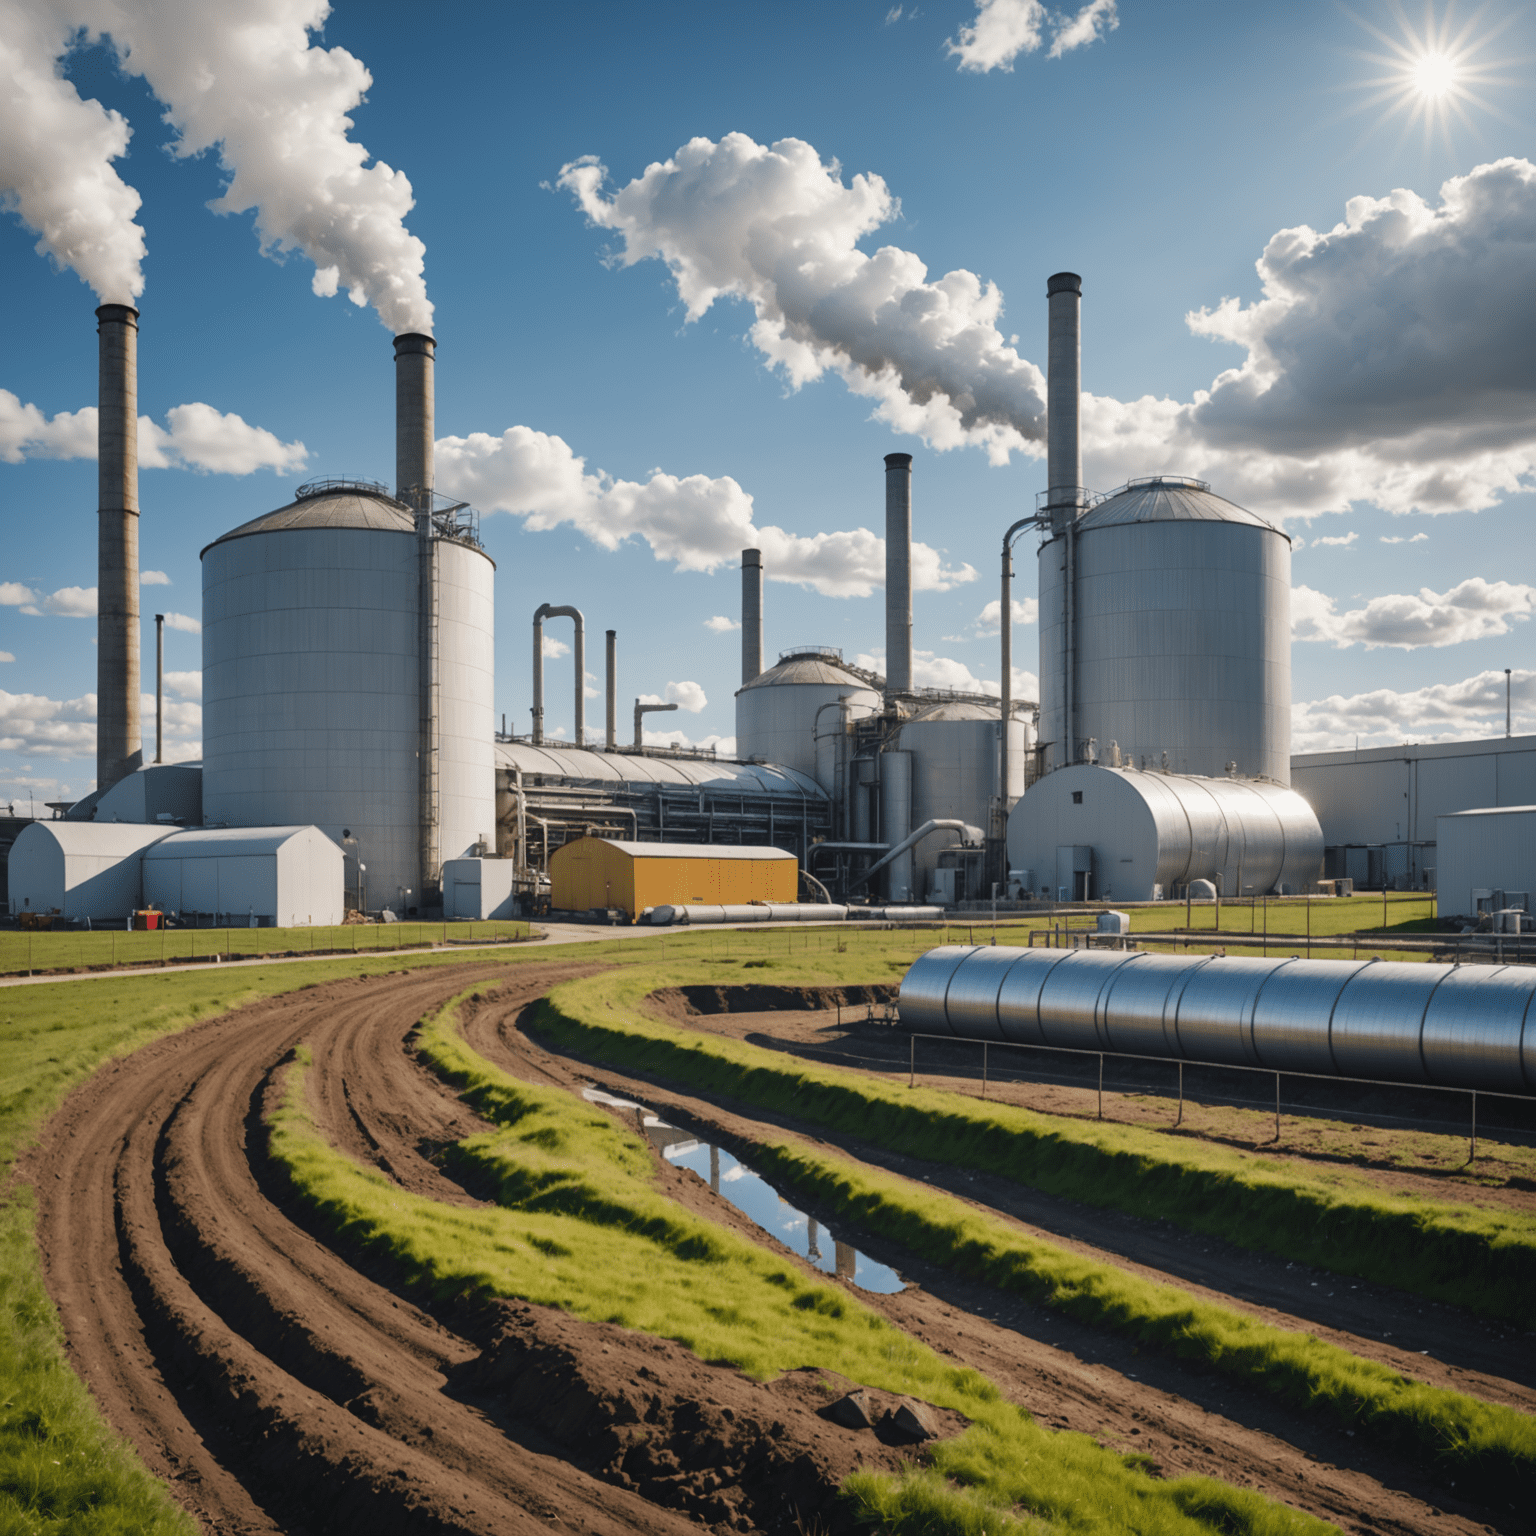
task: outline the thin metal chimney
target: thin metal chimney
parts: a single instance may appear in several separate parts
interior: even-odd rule
[[[543,619],[553,617],[570,617],[574,622],[574,746],[585,746],[585,727],[584,722],[585,686],[584,618],[580,610],[570,605],[553,605],[544,603],[536,610],[533,619],[533,740],[535,745],[543,743],[544,689],[543,673],[544,665]]]
[[[606,630],[606,698],[605,737],[606,749],[611,752],[616,750],[617,669],[616,630]]]
[[[885,455],[886,479],[886,673],[887,695],[911,693],[912,683],[911,494],[912,455],[902,452]]]
[[[98,469],[98,665],[97,788],[103,790],[137,768],[142,760],[140,706],[139,522],[137,440],[137,338],[139,311],[129,304],[104,304],[96,310],[99,340]]]
[[[164,614],[155,614],[156,635],[155,748],[154,763],[159,764],[163,762],[163,704],[164,656]]]
[[[434,387],[435,339],[421,333],[406,333],[394,337],[396,373],[396,497],[414,508],[422,509],[434,483]]]
[[[1081,502],[1082,476],[1079,423],[1081,382],[1080,319],[1082,281],[1078,273],[1060,272],[1047,279],[1049,314],[1048,359],[1048,506],[1053,516],[1053,530],[1058,532]]]
[[[749,683],[762,673],[763,643],[763,583],[761,551],[757,549],[744,549],[741,554],[742,588],[741,612],[742,650],[742,685]]]

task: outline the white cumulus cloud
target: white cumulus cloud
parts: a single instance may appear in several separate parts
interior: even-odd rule
[[[715,615],[703,621],[705,627],[715,634],[724,634],[740,629],[740,622],[723,615]]]
[[[686,680],[679,682],[668,681],[664,695],[646,694],[639,695],[639,703],[653,705],[675,703],[683,710],[697,714],[707,707],[708,702],[704,689],[696,682]]]
[[[977,638],[1000,636],[1002,604],[1000,599],[994,599],[983,607],[972,624],[970,634],[963,638]],[[1013,599],[1011,604],[1014,625],[1029,625],[1038,622],[1038,599],[1031,597],[1021,599]]]
[[[759,547],[769,579],[805,585],[829,596],[866,596],[884,582],[884,540],[867,529],[800,536],[774,526],[755,526],[752,497],[732,477],[676,476],[657,470],[644,482],[620,480],[589,469],[562,438],[516,425],[498,436],[482,433],[439,439],[435,447],[437,482],[486,512],[503,511],[522,517],[530,531],[546,531],[569,524],[598,546],[612,551],[631,538],[644,539],[656,557],[684,570],[709,572],[738,559],[742,548]],[[917,542],[913,548],[913,580],[917,589],[943,590],[976,577],[970,565],[946,566],[937,550]]]
[[[1359,535],[1355,530],[1343,536],[1327,536],[1315,537],[1312,541],[1314,546],[1348,547],[1357,541]]]
[[[1488,670],[1457,682],[1404,691],[1382,689],[1350,696],[1335,695],[1293,705],[1293,751],[1302,752],[1341,750],[1353,746],[1357,736],[1362,747],[1412,742],[1445,742],[1503,735],[1506,679],[1502,671]],[[1515,733],[1536,732],[1536,670],[1516,669],[1509,680]]]
[[[164,615],[166,628],[193,634],[201,634],[201,624],[198,619],[178,612],[169,612]]]
[[[1428,540],[1428,534],[1420,532],[1411,536],[1380,536],[1380,543],[1392,545],[1406,543],[1413,543],[1424,542]]]
[[[201,670],[191,671],[170,670],[165,673],[165,682],[174,691],[186,699],[200,701],[202,697],[203,682]]]
[[[154,570],[142,570],[140,574],[140,586],[167,586],[172,584],[168,574],[162,571]]]
[[[34,694],[14,694],[0,689],[0,751],[14,752],[29,757],[69,758],[94,754],[96,735],[96,695],[88,694],[72,700],[58,700]]]
[[[915,649],[913,653],[913,682],[915,687],[937,688],[960,692],[1000,696],[1001,688],[997,679],[978,677],[964,662],[929,651]],[[1012,696],[1015,701],[1037,701],[1039,692],[1038,675],[1015,666],[1012,670]],[[856,666],[883,676],[885,672],[885,654],[882,649],[858,655],[853,661]]]
[[[8,651],[0,650],[0,663],[14,663],[16,659],[14,654]]]
[[[1368,648],[1389,647],[1408,649],[1424,646],[1438,647],[1507,634],[1514,623],[1525,621],[1536,606],[1536,586],[1471,578],[1440,594],[1425,587],[1416,594],[1395,594],[1371,598],[1364,608],[1338,613],[1335,599],[1304,585],[1292,589],[1292,633],[1295,640],[1328,642],[1341,649],[1360,642]]]
[[[1041,49],[1049,33],[1052,39],[1048,56],[1054,59],[1102,38],[1119,26],[1116,0],[1089,0],[1075,14],[1053,13],[1039,0],[980,0],[974,22],[961,28],[957,39],[946,43],[947,51],[959,60],[960,70],[984,74],[995,69],[1010,71],[1017,56]]]
[[[737,748],[736,736],[724,736],[712,733],[696,739],[688,736],[684,731],[677,729],[667,731],[644,729],[642,735],[643,745],[649,747],[693,748],[714,749],[717,756],[727,759],[735,759]]]

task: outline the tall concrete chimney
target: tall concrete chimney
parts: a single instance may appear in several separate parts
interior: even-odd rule
[[[396,369],[396,497],[419,510],[424,509],[424,497],[434,485],[434,363],[436,342],[432,337],[418,333],[406,333],[394,337]]]
[[[888,694],[909,693],[912,687],[911,455],[902,452],[885,455],[886,477],[886,677]]]
[[[762,673],[763,643],[762,572],[761,553],[759,549],[744,549],[741,554],[742,590],[741,611],[742,685],[749,683]]]
[[[123,304],[104,304],[97,309],[99,346],[98,483],[98,667],[97,788],[104,789],[136,769],[142,763],[140,705],[139,514],[137,465],[137,308]]]
[[[1081,276],[1063,271],[1048,278],[1049,333],[1048,342],[1048,507],[1052,514],[1052,529],[1058,533],[1081,502],[1082,473],[1079,424],[1081,381],[1080,332]]]

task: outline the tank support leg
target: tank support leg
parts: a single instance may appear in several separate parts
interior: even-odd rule
[[[1181,1060],[1178,1064],[1178,1100],[1177,1115],[1175,1123],[1175,1128],[1182,1124],[1184,1092],[1184,1064]]]

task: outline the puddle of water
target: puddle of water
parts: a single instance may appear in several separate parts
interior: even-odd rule
[[[906,1288],[896,1271],[871,1259],[836,1238],[831,1231],[792,1206],[769,1183],[725,1149],[700,1142],[691,1135],[667,1124],[638,1103],[614,1097],[591,1086],[583,1090],[585,1099],[617,1109],[632,1111],[638,1116],[645,1134],[670,1162],[693,1173],[760,1227],[825,1272],[847,1280],[861,1289],[888,1295]]]

